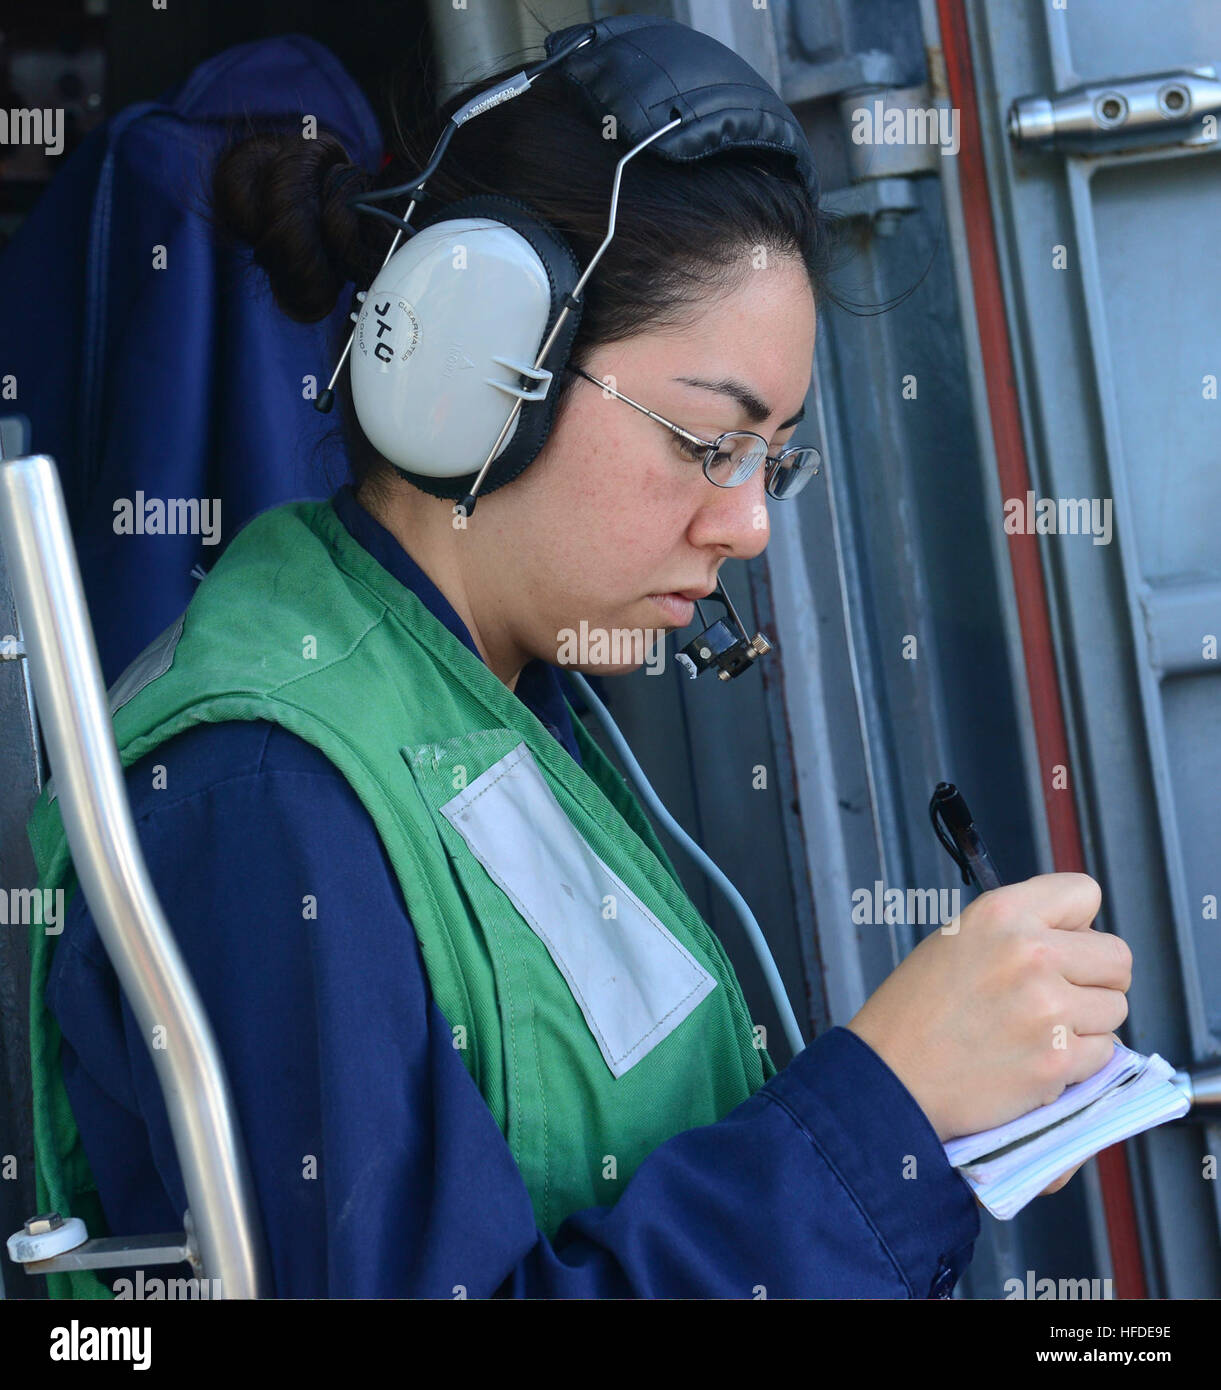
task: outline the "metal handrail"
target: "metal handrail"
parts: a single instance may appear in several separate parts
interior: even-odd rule
[[[150,881],[131,816],[106,695],[57,471],[49,455],[33,455],[0,463],[0,544],[5,551],[15,604],[22,621],[35,697],[76,873],[105,948],[149,1048],[166,1105],[204,1275],[218,1281],[222,1298],[254,1298],[267,1289],[265,1248],[241,1138],[220,1053],[201,1002]],[[167,1045],[153,1048],[154,1028],[163,1028]]]

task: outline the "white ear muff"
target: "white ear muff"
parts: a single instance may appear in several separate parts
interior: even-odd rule
[[[386,459],[408,471],[435,478],[461,477],[480,470],[517,397],[535,401],[547,395],[552,373],[533,369],[552,307],[549,273],[533,247],[518,232],[488,217],[446,219],[421,230],[384,265],[366,294],[356,324],[351,356],[351,388],[357,419],[368,439]],[[517,428],[517,420],[496,455],[507,449]]]

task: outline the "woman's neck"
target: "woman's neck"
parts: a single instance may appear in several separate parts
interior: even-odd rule
[[[469,593],[469,586],[456,559],[451,502],[414,491],[410,497],[389,497],[365,484],[355,491],[356,500],[390,534],[436,586],[465,625],[483,660],[510,691],[514,691],[522,669],[530,657],[518,650],[507,636],[496,631],[494,623],[480,623]]]

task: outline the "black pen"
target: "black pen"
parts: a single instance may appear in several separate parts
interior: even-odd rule
[[[934,789],[929,808],[933,827],[940,841],[962,872],[964,884],[973,879],[982,892],[1001,886],[1002,881],[962,795],[952,783],[939,782]]]

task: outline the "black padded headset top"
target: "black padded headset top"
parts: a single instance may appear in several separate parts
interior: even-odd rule
[[[816,203],[821,189],[810,146],[798,121],[773,88],[739,55],[710,36],[670,19],[620,14],[589,25],[575,25],[549,34],[544,42],[549,56],[584,30],[595,29],[597,40],[575,51],[560,68],[562,79],[578,88],[595,122],[613,114],[620,142],[629,147],[670,122],[677,111],[684,123],[648,146],[648,152],[676,162],[690,162],[727,149],[752,147],[777,151],[789,158]]]

